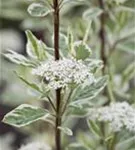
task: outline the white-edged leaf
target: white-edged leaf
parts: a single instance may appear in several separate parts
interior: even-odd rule
[[[15,52],[16,51],[8,50],[7,49],[7,53],[3,54],[4,56],[14,63],[21,65],[30,67],[34,67],[34,64],[24,56]]]
[[[72,136],[73,134],[72,130],[66,127],[59,126],[58,129],[62,131],[64,133],[69,136]]]
[[[31,88],[41,93],[43,93],[40,88],[36,83],[32,83],[23,78],[23,77],[16,72],[15,72],[17,76],[18,76],[21,81],[22,81]]]
[[[38,40],[38,46],[39,56],[39,60],[41,60],[41,61],[46,59],[47,58],[46,45],[40,40]]]
[[[30,30],[27,30],[26,32],[27,40],[27,44],[26,49],[27,47],[27,53],[29,57],[40,60],[44,60],[47,56],[46,55],[45,47],[46,47],[44,43],[36,38]]]
[[[88,67],[91,68],[91,72],[95,73],[96,72],[102,68],[103,66],[103,61],[101,60],[92,59],[88,59],[84,62],[86,62],[87,65],[88,63]]]
[[[125,3],[127,0],[113,0],[117,5]],[[110,2],[111,2],[111,1],[110,0]]]
[[[79,143],[73,143],[69,145],[66,149],[67,150],[88,150],[85,146]]]
[[[67,47],[68,40],[67,42],[67,38],[64,34],[60,33],[60,37],[59,41],[60,39],[59,43],[60,41],[59,45],[60,43],[60,48],[65,48],[66,45]]]
[[[27,41],[27,52],[28,56],[35,58],[38,58],[39,56],[38,46],[37,39],[32,33],[32,32],[28,30],[26,31]]]
[[[68,46],[68,51],[72,52],[73,48],[73,43],[74,39],[73,34],[70,28],[69,27],[67,36]]]
[[[135,13],[135,9],[130,7],[125,6],[121,6],[121,5],[115,9],[117,13],[118,12],[123,11],[128,12]]]
[[[92,21],[90,20],[85,32],[83,40],[83,42],[87,42],[88,38],[90,34],[91,25]]]
[[[28,8],[28,12],[31,16],[38,17],[43,17],[47,15],[52,12],[53,12],[53,9],[50,9],[46,6],[40,3],[32,3]]]
[[[73,56],[77,59],[82,59],[83,60],[87,58],[91,55],[92,52],[89,46],[82,41],[78,41],[74,43],[73,50]]]
[[[126,53],[131,55],[135,55],[134,51],[135,51],[134,41],[132,42],[127,42],[119,43],[117,46],[120,51],[126,52]]]
[[[84,2],[84,0],[63,0],[63,4],[70,3],[74,3],[78,4],[79,3]]]
[[[125,82],[130,80],[131,79],[135,76],[135,62],[134,62],[130,64],[124,71],[122,75],[123,79],[122,78],[124,84]]]
[[[60,54],[65,57],[68,55],[68,41],[67,36],[66,36],[62,33],[60,33],[59,36],[59,42]],[[52,39],[52,43],[54,46],[54,35],[53,33]]]
[[[42,118],[46,116],[46,118],[49,114],[47,110],[40,108],[30,105],[26,104],[23,104],[19,106],[4,116],[3,122],[10,125],[17,127],[22,127],[30,124],[41,119]]]
[[[66,36],[64,34],[60,33],[59,44],[59,45],[62,55],[66,57],[68,54],[68,47],[67,44],[68,46],[68,41]]]
[[[87,10],[83,13],[83,18],[86,20],[92,20],[98,17],[103,11],[99,8],[95,7],[96,8],[91,8]]]
[[[130,149],[133,144],[134,146],[135,140],[135,136],[133,136],[131,137],[126,139],[120,142],[116,145],[116,150],[121,150],[119,149],[124,150],[129,150]]]
[[[92,134],[93,132],[95,136],[96,135],[101,138],[102,137],[102,133],[99,126],[93,121],[89,119],[87,121],[88,126],[90,130],[91,132],[92,130]]]
[[[90,103],[81,104],[81,105],[74,103],[76,104],[73,103],[69,104],[70,109],[69,110],[69,115],[71,115],[78,118],[83,118],[88,115],[89,111],[89,107],[90,109],[93,105],[93,104],[89,102]]]
[[[83,87],[85,88],[81,87],[78,87],[77,90],[75,90],[71,96],[71,102],[72,100],[71,104],[78,105],[78,104],[82,105],[86,103],[90,100],[96,97],[104,88],[107,84],[108,76],[104,76],[99,78],[98,78],[96,82],[88,86]]]

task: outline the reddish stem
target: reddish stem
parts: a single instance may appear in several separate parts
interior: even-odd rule
[[[58,0],[53,0],[54,14],[54,45],[55,53],[54,51],[55,60],[59,60],[60,57],[59,52],[59,5]],[[61,120],[60,111],[61,95],[61,89],[57,89],[56,92],[56,115],[55,130],[55,138],[56,150],[61,150],[61,133],[59,129],[58,128],[60,125],[61,127]]]

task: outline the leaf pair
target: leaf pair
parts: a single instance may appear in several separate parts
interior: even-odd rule
[[[28,30],[26,31],[27,41],[26,50],[29,58],[26,58],[26,57],[11,50],[8,50],[6,54],[4,54],[4,56],[14,63],[25,66],[26,67],[35,67],[40,61],[44,61],[45,60],[49,57],[51,57],[53,49],[47,47],[42,41],[37,39],[32,33],[32,32]]]

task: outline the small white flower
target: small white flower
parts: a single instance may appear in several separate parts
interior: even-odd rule
[[[121,130],[124,127],[128,130],[132,132],[135,132],[135,109],[126,102],[121,102],[123,103],[113,103],[109,106],[107,106],[99,108],[94,108],[90,109],[90,115],[89,119],[94,120],[96,120],[102,122],[107,122],[109,123],[112,130],[116,132]]]
[[[86,65],[84,64],[82,60],[68,59],[64,58],[66,59],[58,60],[59,61],[50,60],[41,64],[40,66],[32,70],[32,74],[37,75],[43,77],[47,82],[48,80],[48,87],[51,88],[56,89],[68,86],[70,84],[80,84],[86,82],[86,81],[90,83],[89,84],[93,83],[95,79],[94,78],[93,74],[90,72],[90,68]]]
[[[34,143],[30,143],[26,145],[24,145],[18,150],[51,150],[51,148],[47,145],[43,143],[37,142],[32,142]]]

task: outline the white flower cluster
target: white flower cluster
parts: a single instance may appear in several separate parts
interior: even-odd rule
[[[97,108],[92,108],[90,111],[90,118],[88,119],[100,121],[103,122],[108,122],[110,125],[111,129],[115,132],[119,131],[124,127],[128,130],[132,132],[135,132],[135,109],[126,102],[121,102],[123,103],[113,103],[109,106],[107,106],[99,108],[95,109]]]
[[[41,64],[40,66],[32,70],[32,74],[37,75],[42,77],[47,81],[49,89],[50,88],[56,89],[68,86],[68,84],[72,84],[72,83],[76,84],[80,84],[86,82],[86,81],[90,84],[94,82],[94,77],[92,73],[90,73],[90,68],[89,68],[84,64],[82,60],[68,59],[64,58],[66,59],[58,60],[59,61],[50,60]]]
[[[30,143],[26,145],[24,145],[18,150],[51,150],[51,148],[45,144],[44,143],[36,142],[32,142],[34,143]]]

